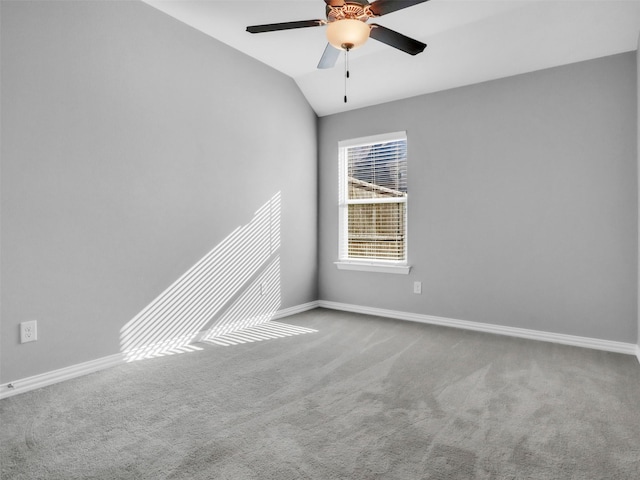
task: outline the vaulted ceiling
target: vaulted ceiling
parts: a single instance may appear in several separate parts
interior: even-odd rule
[[[344,103],[344,58],[340,57],[334,68],[322,70],[316,67],[327,43],[324,26],[255,34],[246,33],[246,26],[252,25],[325,18],[325,2],[321,0],[145,0],[148,4],[293,78],[316,113],[320,116],[423,94],[624,52],[636,50],[640,28],[640,0],[433,0],[379,17],[377,23],[428,44],[423,53],[412,56],[372,39],[360,48],[350,52],[349,65],[351,74],[347,84],[348,103]]]

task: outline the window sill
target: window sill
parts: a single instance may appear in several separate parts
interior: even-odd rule
[[[375,263],[346,262],[342,261],[339,261],[334,263],[339,270],[344,270],[361,271],[382,273],[403,274],[409,274],[411,266],[405,265],[394,265]]]

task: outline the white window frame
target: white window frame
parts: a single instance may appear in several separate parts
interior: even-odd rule
[[[347,164],[347,149],[350,147],[367,145],[407,139],[406,131],[395,132],[352,139],[340,141],[338,145],[339,155],[339,218],[338,261],[334,263],[338,269],[385,273],[406,274],[410,272],[411,267],[408,263],[408,223],[406,217],[404,222],[405,228],[404,241],[405,260],[357,259],[348,257],[348,208],[350,204],[369,203],[405,203],[405,216],[408,211],[408,196],[391,200],[387,199],[374,201],[367,201],[352,199],[348,199]]]

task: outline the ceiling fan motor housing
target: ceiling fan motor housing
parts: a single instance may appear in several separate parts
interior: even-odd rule
[[[349,19],[355,19],[364,22],[375,15],[370,10],[368,3],[364,4],[353,2],[345,2],[345,4],[338,7],[327,6],[326,12],[327,16],[327,21],[330,23],[338,20]]]

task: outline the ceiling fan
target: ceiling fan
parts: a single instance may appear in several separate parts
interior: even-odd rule
[[[321,69],[334,67],[341,50],[348,51],[358,47],[365,43],[369,37],[412,55],[420,53],[425,49],[426,44],[375,23],[367,23],[369,19],[377,17],[428,1],[429,0],[380,0],[370,3],[366,0],[325,0],[326,6],[326,20],[322,19],[297,21],[271,24],[249,26],[245,29],[251,33],[259,33],[327,25],[328,43],[317,67]]]

